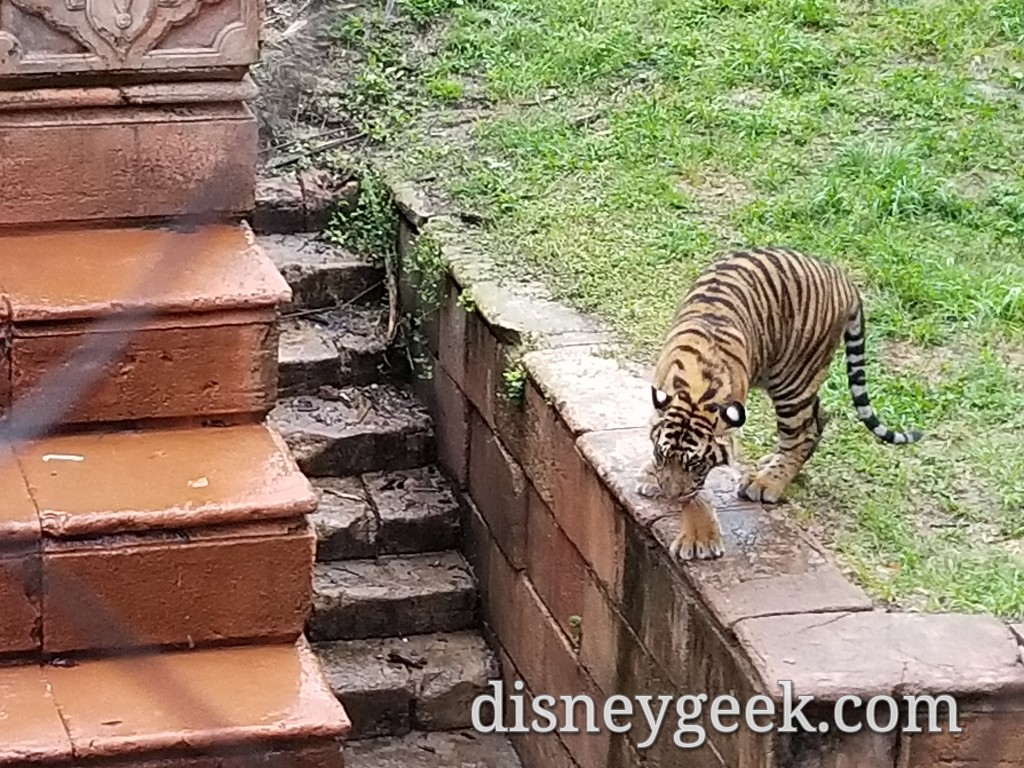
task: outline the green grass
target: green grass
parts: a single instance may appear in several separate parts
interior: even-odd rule
[[[614,324],[638,359],[651,360],[680,295],[703,265],[725,247],[773,243],[802,248],[844,264],[863,286],[868,308],[870,393],[892,427],[922,426],[927,440],[909,449],[880,445],[855,421],[839,359],[824,391],[833,420],[825,441],[793,491],[791,512],[825,539],[871,593],[904,609],[986,611],[1020,619],[1024,611],[1024,333],[1024,4],[1013,0],[470,0],[443,4],[448,16],[428,75],[435,100],[457,104],[465,92],[483,93],[494,108],[465,141],[440,142],[417,156],[422,171],[429,167],[462,207],[486,217],[485,236],[497,254],[545,279],[560,296]],[[766,399],[758,398],[743,442],[753,456],[770,448],[774,436]]]

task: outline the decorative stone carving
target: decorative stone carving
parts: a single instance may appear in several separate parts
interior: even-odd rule
[[[186,70],[247,67],[259,58],[260,0],[0,0],[0,76],[25,76],[105,71]]]
[[[19,62],[21,53],[20,44],[17,38],[11,34],[0,30],[0,75],[6,74],[14,71]]]

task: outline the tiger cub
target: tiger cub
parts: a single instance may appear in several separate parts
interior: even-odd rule
[[[740,498],[775,504],[814,452],[827,422],[818,394],[840,340],[844,338],[849,389],[860,420],[878,439],[891,444],[910,444],[922,438],[920,431],[894,432],[881,423],[868,398],[864,366],[865,355],[864,318],[860,292],[838,267],[789,249],[770,247],[735,252],[712,264],[698,277],[681,303],[667,333],[651,389],[654,410],[649,428],[654,456],[643,467],[637,490],[642,496],[682,501],[685,514],[714,517],[712,505],[692,503],[714,466],[736,464],[735,433],[746,421],[745,403],[750,388],[764,389],[772,400],[776,416],[778,438],[775,452],[760,460],[756,473],[748,474],[737,489]],[[671,551],[683,558],[718,558],[725,552],[716,520],[685,524]]]

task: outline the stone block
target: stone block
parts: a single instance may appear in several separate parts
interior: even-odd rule
[[[1024,692],[1024,666],[1020,662],[1019,647],[1008,626],[994,618],[978,615],[888,613],[873,611],[829,615],[805,614],[744,619],[735,626],[736,636],[751,659],[761,685],[775,696],[781,696],[778,680],[791,680],[798,695],[811,695],[820,701],[834,701],[845,695],[856,695],[866,699],[875,695],[891,695],[894,691],[957,696],[976,696]]]
[[[38,512],[42,534],[42,650],[53,653],[157,645],[190,645],[273,636],[294,638],[301,631],[309,603],[314,538],[302,517],[313,509],[317,498],[276,435],[263,424],[232,427],[70,434],[19,444],[13,449]]]
[[[467,392],[467,367],[468,363],[467,352],[467,325],[470,321],[469,314],[459,303],[460,288],[447,276],[442,287],[441,301],[438,310],[438,357],[441,368],[451,379],[460,390]],[[479,364],[479,358],[472,357],[474,367]],[[480,343],[486,342],[486,338],[481,335],[477,340]]]
[[[354,206],[358,198],[359,184],[354,180],[338,183],[332,175],[315,169],[304,169],[293,174],[257,179],[255,207],[252,216],[253,229],[261,234],[285,234],[319,232],[329,224],[334,210],[349,209]]]
[[[529,546],[526,551],[527,574],[544,603],[563,631],[572,640],[578,640],[586,614],[584,609],[585,595],[594,580],[580,554],[558,526],[550,511],[531,486],[529,490],[528,538]],[[602,659],[602,663],[614,665],[615,658]]]
[[[632,597],[621,602],[620,607],[625,621],[642,645],[665,671],[666,676],[682,689],[691,689],[687,659],[690,642],[689,633],[695,610],[693,595],[689,593],[676,569],[670,561],[667,552],[646,532],[634,523],[628,523],[626,537],[623,594]]]
[[[499,341],[490,328],[477,313],[468,313],[456,304],[453,309],[445,308],[446,314],[451,315],[461,312],[465,317],[465,340],[464,344],[465,366],[464,380],[460,382],[457,372],[448,371],[488,426],[495,426],[495,402],[504,390],[503,374],[510,348]],[[441,352],[442,367],[445,367],[445,351],[442,345]],[[446,338],[443,326],[441,339]]]
[[[528,728],[526,732],[518,731],[505,734],[513,745],[523,768],[580,768],[580,764],[571,755],[557,732],[541,733]],[[523,678],[506,652],[499,648],[499,659],[502,672],[502,680],[506,692],[510,691],[517,680],[523,683]],[[521,692],[528,712],[533,712],[534,692],[526,682]],[[511,727],[511,723],[505,722],[506,727]],[[493,689],[487,691],[493,694]]]
[[[441,553],[318,564],[315,570],[313,612],[307,628],[309,637],[316,641],[386,637],[462,630],[474,625],[477,618],[477,595],[472,577],[464,561],[456,552]]]
[[[257,126],[252,112],[243,103],[187,107],[141,107],[95,108],[86,110],[0,113],[0,174],[9,189],[19,189],[19,195],[8,198],[0,212],[0,225],[20,225],[180,216],[241,216],[254,205],[253,168],[257,161]]]
[[[532,690],[555,696],[586,697],[594,703],[595,723],[600,732],[588,732],[587,707],[580,699],[571,707],[578,733],[562,732],[561,737],[571,755],[580,765],[598,767],[607,765],[610,746],[610,732],[601,726],[601,713],[605,697],[580,664],[570,644],[546,609],[528,580],[519,578],[513,597],[521,623],[510,632],[499,634],[506,649],[526,683]],[[551,708],[561,724],[566,722],[568,704],[561,701]]]
[[[704,728],[710,745],[718,752],[724,764],[730,768],[776,768],[776,755],[781,754],[780,741],[784,735],[773,729],[765,733],[757,733],[741,722],[739,729],[732,733],[720,733],[710,718],[710,702],[719,696],[728,695],[736,698],[742,711],[751,697],[782,692],[776,687],[774,691],[767,690],[754,673],[745,655],[745,649],[741,649],[732,637],[723,632],[705,611],[693,610],[689,627],[686,665],[687,691],[707,695],[707,701],[696,723]],[[759,724],[774,723],[777,727],[780,717],[777,711],[770,717],[761,716],[756,719]],[[736,723],[737,718],[729,718],[728,722]]]
[[[0,82],[61,75],[68,83],[92,74],[150,73],[166,80],[201,71],[242,71],[258,60],[261,7],[259,0],[228,0],[212,3],[201,0],[181,0],[177,2],[151,2],[123,7],[75,0],[3,0],[0,4],[3,31],[0,35]]]
[[[315,509],[316,495],[290,456],[279,435],[263,424],[216,428],[191,428],[72,434],[52,437],[17,445],[15,451],[28,486],[39,510],[43,533],[54,540],[200,529],[273,520],[293,522]]]
[[[679,571],[722,625],[728,628],[744,618],[798,612],[869,611],[873,605],[865,593],[848,581],[817,545],[780,511],[737,499],[735,492],[735,474],[723,467],[712,472],[707,484],[715,493],[715,507],[725,539],[725,557],[709,566],[705,563],[677,564]],[[578,447],[617,501],[638,525],[650,529],[666,551],[679,530],[679,514],[666,502],[642,498],[635,490],[637,475],[651,449],[647,429],[627,429],[585,434],[579,440]]]
[[[621,595],[623,554],[626,517],[617,507],[611,494],[577,448],[572,433],[551,407],[531,411],[537,418],[529,424],[533,439],[523,466],[542,500],[548,505],[561,529],[580,552],[615,600]]]
[[[856,733],[847,734],[837,730],[831,722],[829,729],[825,734],[797,732],[780,739],[780,753],[775,764],[799,766],[803,768],[898,768],[904,768],[902,763],[897,760],[897,736],[892,733],[875,733],[862,726],[862,730]]]
[[[521,569],[526,567],[528,525],[528,484],[521,468],[482,419],[474,412],[471,417],[471,436],[469,482],[470,491],[493,536],[513,567]]]
[[[1018,768],[1024,765],[1024,711],[994,711],[958,713],[957,723],[961,732],[951,732],[947,707],[943,705],[939,711],[938,723],[942,733],[927,733],[927,715],[921,714],[916,724],[926,732],[919,733],[902,733],[897,768],[959,768],[969,766],[982,766],[994,768]],[[880,716],[883,720],[887,713],[882,707]],[[902,715],[900,725],[905,725],[906,715]],[[919,711],[926,713],[927,707],[922,706]]]
[[[116,422],[179,417],[220,417],[232,414],[264,414],[274,403],[277,379],[276,307],[288,297],[288,287],[244,227],[213,225],[188,233],[157,229],[69,230],[0,235],[0,281],[10,302],[13,327],[11,346],[11,416],[49,429],[54,423]]]
[[[429,466],[409,470],[377,473],[363,476],[368,493],[380,523],[378,549],[381,554],[396,554],[446,551],[456,547],[459,535],[459,506],[447,482],[435,467]]]
[[[0,765],[70,764],[72,751],[71,743],[42,669],[37,664],[0,668],[0,701],[4,702],[0,719]]]
[[[468,489],[469,475],[469,461],[470,407],[468,401],[449,375],[439,366],[435,366],[431,394],[432,413],[439,464],[455,481],[462,490]]]
[[[372,304],[383,301],[383,267],[323,240],[316,233],[257,235],[256,242],[272,261],[292,290],[291,302],[282,306],[282,313],[299,309],[325,308],[348,303],[355,304],[362,300]]]
[[[311,582],[315,541],[313,533],[303,524],[264,523],[225,531],[189,531],[167,535],[46,542],[43,569],[43,651],[59,655],[72,652],[166,646],[201,646],[226,642],[295,640],[303,631],[312,595]]]
[[[256,766],[313,765],[341,768],[340,752],[332,763],[288,763],[284,754],[266,763],[266,753],[278,752],[283,745],[290,745],[298,756],[311,747],[322,750],[326,742],[344,738],[350,730],[349,718],[330,690],[313,653],[302,639],[295,643],[178,652],[84,661],[75,665],[45,667],[45,675],[54,701],[59,709],[78,764],[88,765],[106,760],[122,760],[124,764],[177,766],[196,765],[197,754],[217,757],[200,766]]]
[[[0,657],[40,650],[42,615],[42,595],[41,560],[38,552],[31,550],[20,554],[0,550],[0,631]]]
[[[415,732],[400,738],[369,739],[349,742],[345,744],[346,768],[521,768],[521,765],[508,741],[502,735],[480,735],[471,730],[429,733]],[[553,765],[549,768],[563,768],[558,765]]]
[[[370,505],[362,481],[357,477],[338,478],[316,478],[312,481],[319,498],[317,510],[309,517],[317,536],[317,561],[327,561],[374,557],[377,553],[377,542],[379,531],[379,522]]]
[[[646,427],[653,411],[650,393],[650,383],[603,352],[601,347],[587,345],[538,350],[525,355],[523,361],[533,380],[546,401],[552,405],[575,435],[596,431]]]
[[[268,418],[281,432],[304,473],[311,477],[340,476],[417,467],[433,461],[435,454],[434,434],[428,413],[408,388],[376,384],[368,386],[326,390],[320,397],[298,396],[279,400]]]

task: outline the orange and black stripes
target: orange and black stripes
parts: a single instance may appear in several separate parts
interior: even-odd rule
[[[709,266],[696,280],[680,305],[668,331],[653,382],[658,416],[651,433],[658,455],[678,454],[700,470],[711,458],[722,459],[714,437],[743,420],[742,406],[751,387],[765,389],[776,409],[779,445],[769,465],[777,486],[785,485],[814,450],[825,424],[818,393],[839,343],[845,341],[849,389],[860,421],[881,440],[890,443],[912,443],[922,438],[919,431],[896,432],[883,425],[869,402],[864,369],[864,318],[859,292],[846,275],[833,265],[785,248],[764,247],[735,252]],[[732,403],[729,419],[722,416]]]

